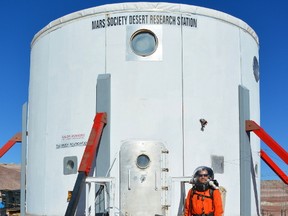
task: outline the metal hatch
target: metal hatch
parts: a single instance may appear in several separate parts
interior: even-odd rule
[[[166,174],[169,170],[166,166],[166,153],[169,153],[164,146],[163,143],[155,141],[127,141],[122,144],[120,152],[120,198],[121,212],[126,216],[165,215],[166,185]]]

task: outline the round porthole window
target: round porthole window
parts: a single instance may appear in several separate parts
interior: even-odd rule
[[[142,154],[138,156],[137,159],[137,166],[142,169],[144,169],[148,167],[150,163],[150,159],[147,155],[143,154]]]
[[[153,54],[157,48],[158,42],[156,35],[151,31],[146,29],[142,29],[137,31],[132,35],[131,40],[131,47],[134,53],[143,57],[148,56]]]
[[[256,56],[254,56],[253,61],[253,71],[256,82],[258,82],[260,78],[259,65],[259,64],[258,60]]]
[[[70,160],[68,160],[66,166],[67,169],[71,171],[72,170],[74,169],[74,161]]]

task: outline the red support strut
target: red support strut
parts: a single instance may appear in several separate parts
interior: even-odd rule
[[[93,162],[97,156],[98,149],[100,144],[101,134],[102,136],[103,129],[107,122],[107,114],[105,113],[97,113],[94,119],[94,123],[92,127],[88,141],[84,152],[82,158],[78,171],[78,175],[73,189],[71,200],[70,200],[66,210],[65,216],[74,216],[75,214],[78,203],[83,186],[85,184],[85,180],[87,176],[88,176],[92,166]]]
[[[288,184],[288,177],[274,162],[262,149],[260,152],[261,157],[266,163],[279,177],[285,184]]]
[[[107,114],[105,113],[97,113],[97,114],[94,119],[94,123],[90,133],[90,135],[85,149],[78,172],[82,171],[85,172],[86,176],[88,176],[96,154],[97,154],[101,136],[103,129],[107,122]]]
[[[247,120],[246,123],[246,131],[252,131],[264,142],[287,164],[288,164],[288,152],[287,152],[270,136],[266,133],[264,129],[259,126],[258,124],[253,121],[249,120]]]
[[[267,132],[256,123],[254,121],[248,120],[246,122],[246,131],[249,132],[253,132],[264,142],[283,160],[287,165],[288,163],[288,152],[283,148],[270,136],[269,136]],[[263,159],[266,163],[281,179],[284,183],[288,184],[288,178],[287,176],[274,162],[262,149],[260,152],[261,159]]]
[[[16,134],[0,149],[0,158],[16,143],[18,142],[22,142],[22,137],[21,132]]]

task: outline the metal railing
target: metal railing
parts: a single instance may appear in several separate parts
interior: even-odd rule
[[[97,215],[96,214],[96,206],[97,196],[95,196],[95,185],[99,185],[105,187],[103,188],[104,194],[104,212],[109,212],[109,215],[115,215],[115,178],[111,177],[87,177],[85,182],[86,190],[86,199],[85,216]]]

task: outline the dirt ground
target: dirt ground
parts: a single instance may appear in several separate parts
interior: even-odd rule
[[[14,164],[0,164],[0,190],[15,190],[20,189],[20,169],[21,169],[20,165]]]

